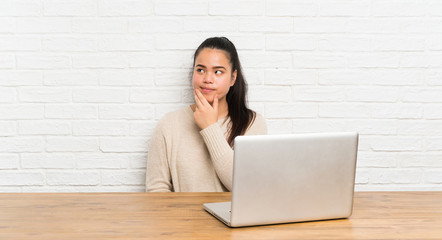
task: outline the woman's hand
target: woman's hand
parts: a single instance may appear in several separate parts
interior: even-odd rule
[[[194,118],[197,125],[202,129],[204,129],[218,121],[218,97],[216,94],[214,97],[213,103],[212,105],[208,102],[199,89],[195,89],[194,91],[194,95],[196,104],[196,107],[194,113]]]

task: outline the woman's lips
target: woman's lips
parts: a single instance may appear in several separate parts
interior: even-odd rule
[[[201,91],[204,93],[211,93],[215,91],[214,89],[206,88],[201,88]]]

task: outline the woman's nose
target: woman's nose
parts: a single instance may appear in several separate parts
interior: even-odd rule
[[[213,83],[213,75],[209,73],[206,73],[203,80],[205,84],[206,83]]]

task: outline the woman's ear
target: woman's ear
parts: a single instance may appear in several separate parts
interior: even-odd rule
[[[232,77],[230,87],[231,87],[235,84],[237,76],[237,70],[236,70],[232,73]]]

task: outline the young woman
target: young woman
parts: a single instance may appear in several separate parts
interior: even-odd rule
[[[213,37],[205,40],[197,49],[194,54],[193,75],[192,81],[194,92],[195,104],[167,114],[159,122],[151,139],[148,155],[146,177],[146,191],[204,192],[221,191],[230,191],[232,187],[233,163],[233,146],[235,137],[241,135],[266,134],[267,130],[264,118],[247,107],[246,100],[247,85],[243,75],[237,52],[234,44],[224,37]]]

